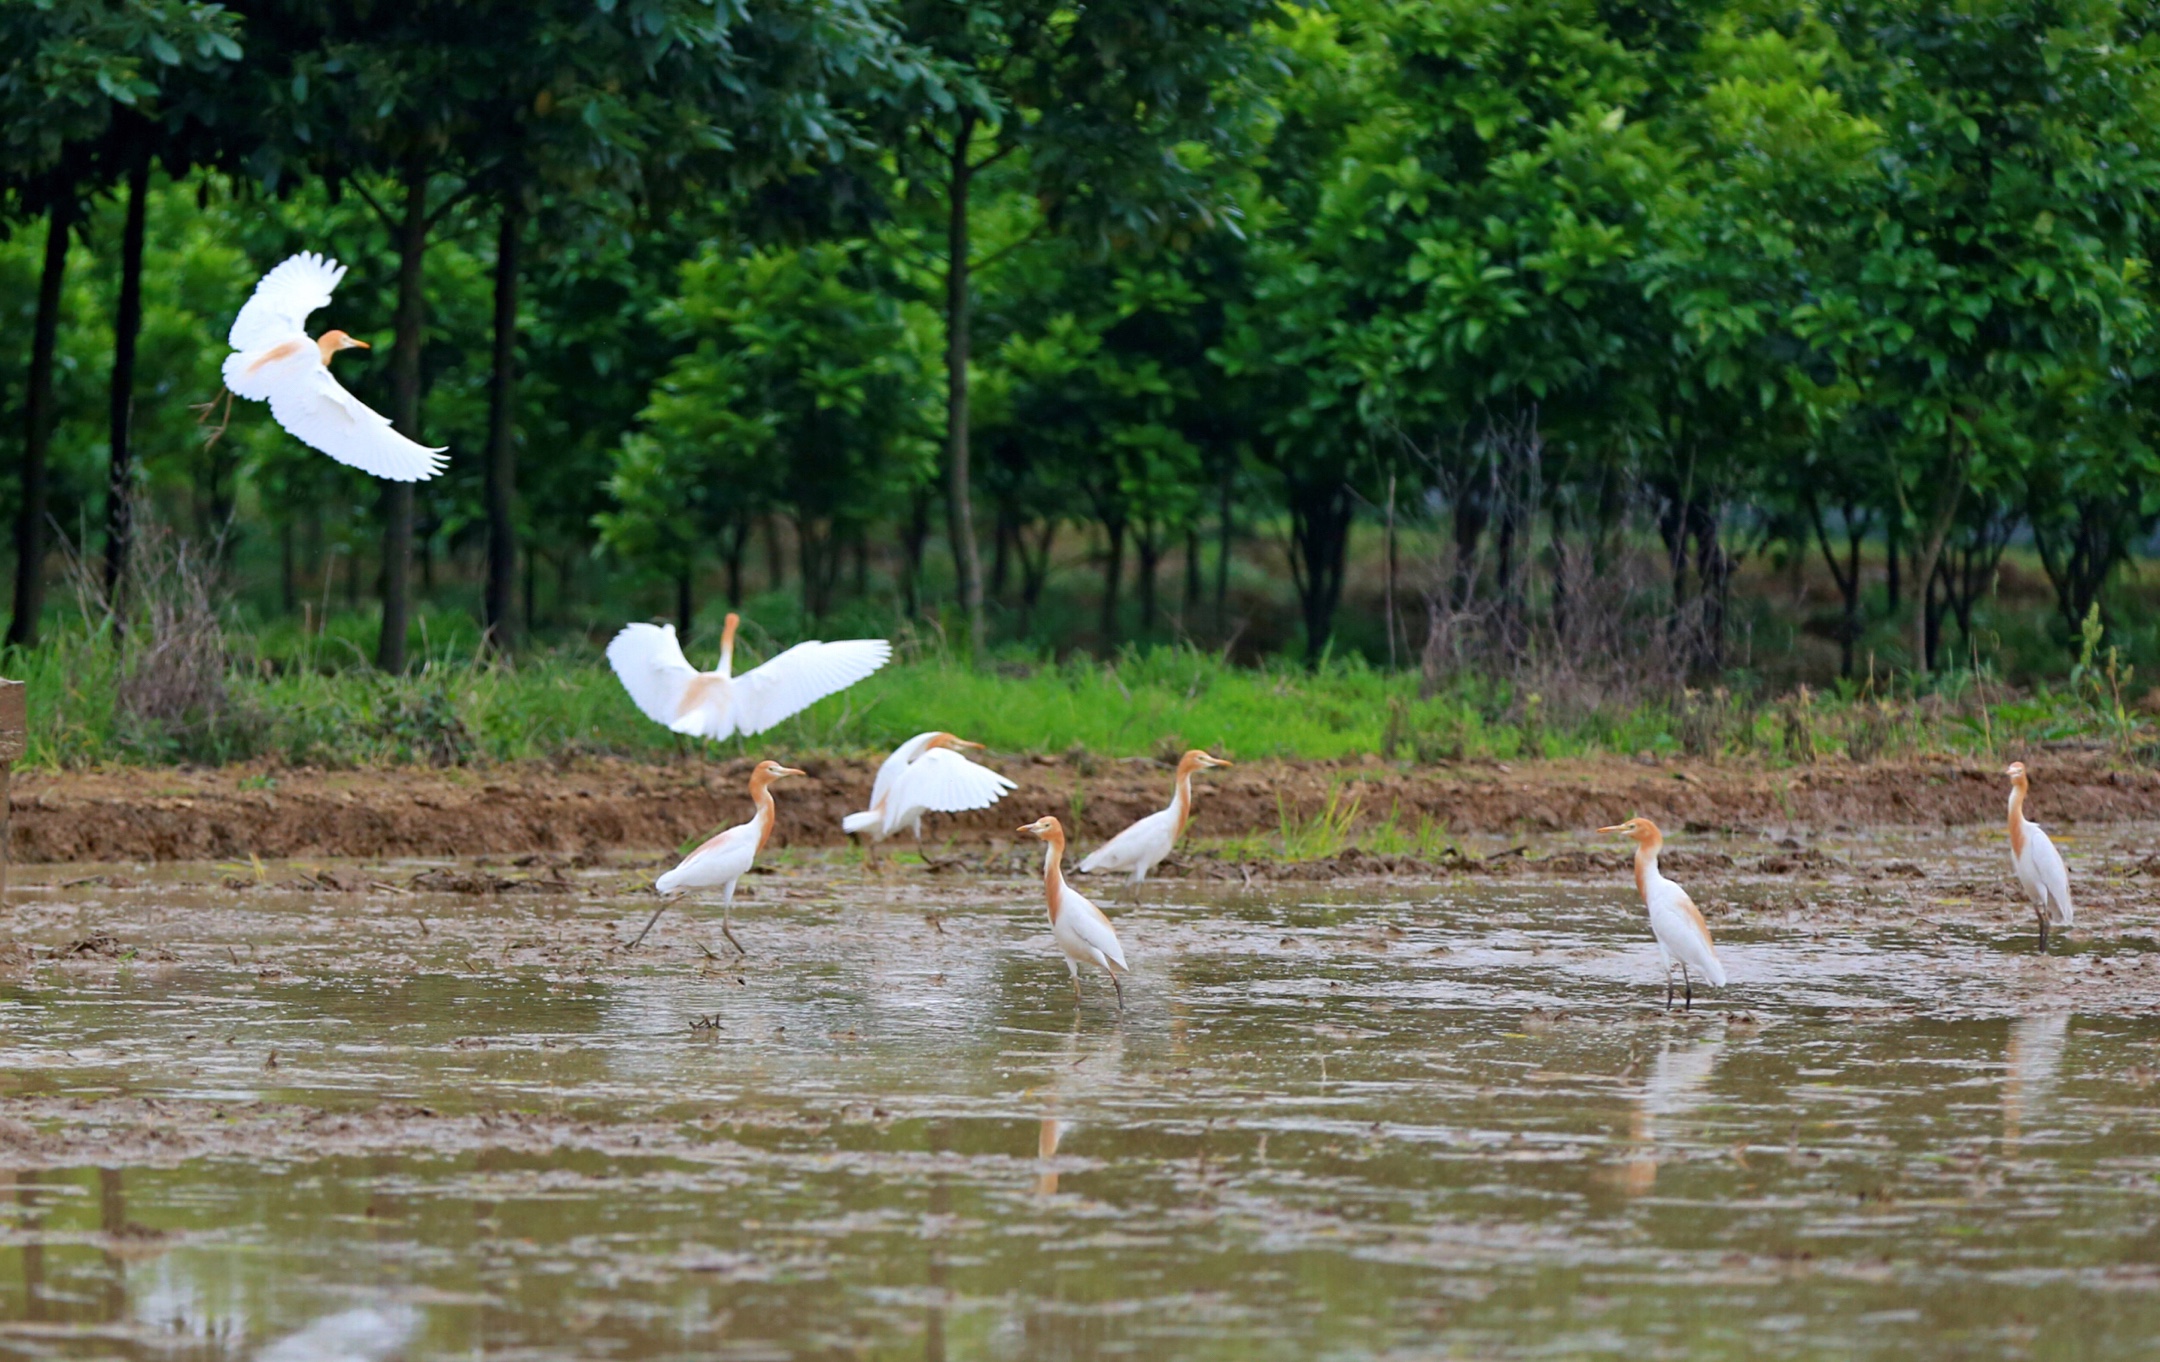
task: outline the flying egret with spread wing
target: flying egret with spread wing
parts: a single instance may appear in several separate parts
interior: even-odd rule
[[[606,649],[609,662],[635,703],[648,717],[678,733],[715,739],[761,733],[813,704],[868,677],[891,659],[891,645],[880,639],[801,643],[737,677],[732,674],[732,656],[740,616],[730,612],[725,618],[718,669],[700,673],[685,658],[672,625],[627,624]]]
[[[263,277],[236,317],[227,341],[234,352],[223,363],[224,385],[237,397],[268,402],[274,419],[297,439],[341,462],[385,480],[408,482],[434,478],[446,465],[442,448],[424,447],[394,430],[390,421],[355,398],[330,373],[331,358],[341,350],[370,347],[339,329],[311,338],[304,327],[308,315],[327,305],[346,268],[315,253],[301,253],[285,260]]]
[[[956,813],[988,808],[1017,786],[1012,780],[961,755],[959,748],[983,749],[984,745],[939,730],[916,735],[896,749],[882,764],[875,779],[868,809],[845,816],[841,824],[847,833],[862,833],[874,844],[905,830],[920,841],[922,818],[929,813]]]
[[[1727,981],[1703,916],[1683,889],[1660,872],[1657,857],[1663,841],[1661,832],[1653,821],[1638,816],[1618,825],[1602,828],[1600,832],[1625,834],[1635,841],[1634,869],[1638,888],[1647,909],[1651,929],[1665,967],[1668,1010],[1674,997],[1671,974],[1676,963],[1681,970],[1686,991],[1685,1009],[1692,1010],[1692,977],[1699,973],[1710,985],[1723,988]]]

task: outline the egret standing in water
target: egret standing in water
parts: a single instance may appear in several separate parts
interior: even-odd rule
[[[723,890],[723,934],[741,955],[748,953],[731,932],[731,907],[738,880],[751,869],[758,854],[772,835],[777,810],[769,787],[775,780],[806,773],[767,759],[756,764],[748,784],[755,811],[751,820],[716,834],[690,853],[677,867],[658,878],[655,888],[663,897],[687,890],[719,888]],[[668,904],[664,900],[627,949],[634,949],[642,942]]]
[[[1081,873],[1129,871],[1135,891],[1148,875],[1169,854],[1190,820],[1193,805],[1192,775],[1201,768],[1231,767],[1231,762],[1217,758],[1198,748],[1185,752],[1176,769],[1173,798],[1168,807],[1135,822],[1084,859],[1079,866]]]
[[[686,660],[672,625],[627,624],[606,649],[608,660],[636,705],[650,718],[678,733],[715,739],[761,733],[811,705],[866,678],[890,661],[891,645],[880,639],[801,643],[740,676],[732,676],[732,655],[740,616],[731,612],[725,616],[719,664],[714,672],[699,672]]]
[[[1119,977],[1129,969],[1113,926],[1097,906],[1065,883],[1061,866],[1067,839],[1060,820],[1048,815],[1015,831],[1031,834],[1047,843],[1044,878],[1048,915],[1054,938],[1066,958],[1077,1000],[1081,996],[1080,964],[1098,965],[1110,974],[1122,1011],[1122,986]]]
[[[224,384],[236,397],[269,403],[274,420],[297,439],[337,460],[385,480],[410,482],[434,478],[446,465],[442,449],[422,446],[394,430],[389,420],[359,401],[331,376],[331,357],[343,350],[370,346],[340,330],[332,330],[315,339],[304,330],[307,316],[328,304],[346,268],[316,253],[302,253],[288,258],[263,277],[238,314],[227,339],[233,352],[223,363]]]
[[[1649,819],[1637,817],[1618,825],[1598,829],[1603,833],[1621,833],[1635,840],[1634,870],[1637,886],[1647,909],[1650,926],[1665,968],[1669,1010],[1674,996],[1671,974],[1676,963],[1682,972],[1686,999],[1685,1010],[1692,1010],[1692,975],[1699,972],[1711,986],[1724,987],[1727,976],[1717,956],[1704,918],[1683,889],[1660,873],[1657,857],[1663,841],[1659,828]]]
[[[983,749],[984,745],[940,730],[916,735],[893,752],[881,766],[875,778],[868,810],[844,816],[843,831],[863,834],[874,844],[906,830],[920,842],[922,817],[928,813],[953,813],[988,808],[1017,786],[1011,779],[963,757],[957,748]]]
[[[2026,766],[2021,762],[2012,762],[2004,771],[2013,784],[2008,800],[2008,832],[2015,874],[2035,908],[2039,929],[2039,949],[2046,951],[2050,925],[2067,929],[2074,921],[2066,865],[2047,833],[2025,817],[2024,808],[2029,789]]]

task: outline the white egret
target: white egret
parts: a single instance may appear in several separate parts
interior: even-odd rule
[[[1033,835],[1047,843],[1044,878],[1047,911],[1054,939],[1066,958],[1077,1001],[1081,995],[1079,966],[1084,963],[1099,966],[1110,974],[1122,1010],[1121,976],[1129,968],[1113,927],[1101,910],[1083,895],[1067,886],[1062,873],[1062,860],[1066,845],[1066,834],[1059,819],[1049,815],[1015,830]]]
[[[874,844],[906,830],[920,841],[922,819],[926,813],[953,813],[988,808],[1017,786],[1012,780],[961,755],[957,748],[983,749],[983,745],[939,730],[919,734],[904,743],[883,762],[875,778],[868,809],[843,817],[843,831],[863,834]]]
[[[233,351],[222,364],[225,386],[237,397],[268,402],[274,419],[297,439],[335,459],[385,480],[410,482],[434,478],[446,465],[442,447],[424,447],[394,430],[389,420],[356,399],[330,375],[329,362],[339,350],[370,347],[342,330],[332,330],[315,339],[305,332],[306,317],[328,303],[346,268],[316,253],[303,253],[287,258],[262,278],[236,318],[227,340]]]
[[[1687,893],[1660,873],[1657,857],[1663,841],[1661,832],[1652,820],[1636,817],[1618,825],[1602,828],[1600,832],[1625,834],[1636,842],[1633,871],[1665,969],[1668,988],[1667,1008],[1674,998],[1670,975],[1676,963],[1681,970],[1686,991],[1686,1009],[1692,1010],[1692,973],[1700,973],[1711,986],[1724,987],[1727,976],[1717,956],[1706,923]]]
[[[629,624],[618,633],[607,649],[608,660],[635,703],[648,717],[678,733],[715,739],[761,733],[813,704],[868,677],[890,660],[890,644],[878,639],[800,643],[740,676],[732,675],[732,654],[740,616],[731,612],[725,617],[719,665],[714,672],[699,672],[685,659],[672,625]]]
[[[748,953],[731,931],[731,905],[739,879],[751,869],[758,854],[772,835],[777,810],[769,787],[777,779],[806,773],[771,760],[759,761],[749,779],[749,792],[755,807],[751,820],[718,833],[690,853],[678,866],[658,878],[655,888],[663,897],[690,890],[720,888],[723,892],[723,933],[740,954]],[[663,901],[627,949],[637,948],[669,903]]]
[[[1196,770],[1234,765],[1195,748],[1184,753],[1176,769],[1172,802],[1164,809],[1140,819],[1082,860],[1078,868],[1082,872],[1129,872],[1132,884],[1137,887],[1171,851],[1190,820],[1193,804],[1192,777]]]
[[[2024,762],[2012,762],[2004,771],[2013,784],[2008,800],[2008,831],[2015,874],[2034,906],[2039,926],[2039,950],[2046,951],[2050,925],[2067,929],[2074,920],[2066,864],[2046,832],[2023,815],[2028,792],[2028,776]]]

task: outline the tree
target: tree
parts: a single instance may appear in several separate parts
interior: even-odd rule
[[[108,568],[108,586],[115,585],[125,550],[127,457],[135,334],[139,328],[142,218],[149,171],[148,129],[165,80],[186,67],[216,65],[239,58],[234,19],[222,6],[195,0],[129,0],[116,4],[74,0],[30,0],[0,13],[0,186],[15,212],[43,213],[47,223],[26,395],[22,505],[17,524],[16,594],[7,641],[25,647],[35,643],[42,609],[46,481],[58,316],[69,234],[79,220],[83,193],[93,187],[101,159],[108,168],[116,156],[126,160],[131,205],[123,243],[123,299],[118,320],[111,408],[114,526],[122,537]]]
[[[983,583],[975,535],[969,389],[973,292],[972,194],[985,170],[1010,158],[1029,190],[1047,206],[1045,229],[1075,231],[1096,242],[1156,237],[1170,224],[1211,221],[1218,208],[1203,169],[1210,153],[1233,149],[1245,132],[1238,82],[1249,50],[1243,38],[1273,8],[1257,0],[1204,0],[1168,7],[1131,0],[1103,0],[1076,6],[1045,0],[1009,0],[1002,4],[907,0],[897,8],[906,40],[930,55],[937,79],[891,109],[911,187],[935,200],[941,210],[945,332],[947,521],[961,598],[975,644],[983,640]]]

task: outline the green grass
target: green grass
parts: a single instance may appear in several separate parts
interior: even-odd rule
[[[1421,699],[1413,675],[1387,673],[1353,657],[1309,671],[1294,663],[1243,669],[1186,646],[1059,661],[1008,652],[975,666],[920,638],[902,638],[894,665],[750,743],[698,744],[725,755],[753,750],[791,756],[882,752],[919,730],[948,728],[1005,753],[1070,753],[1080,763],[1206,747],[1238,758],[1355,759],[1379,754],[1399,761],[1514,760],[1607,753],[1739,757],[1776,765],[1837,756],[1868,760],[1918,753],[1992,754],[2046,741],[2089,739],[2142,759],[2156,751],[2152,722],[2122,702],[2123,683],[2090,658],[2064,685],[2015,693],[1981,676],[1955,674],[1924,695],[1887,698],[1859,689],[1771,698],[1717,690],[1567,714],[1497,682],[1470,683]],[[140,645],[100,631],[62,631],[36,651],[11,653],[4,666],[30,686],[29,766],[42,768],[251,760],[324,767],[558,759],[587,754],[663,758],[692,746],[648,721],[630,704],[594,644],[567,645],[497,661],[480,652],[468,626],[455,618],[430,623],[422,658],[410,674],[388,678],[366,667],[363,620],[337,620],[319,637],[284,628],[233,638],[224,711],[140,721],[115,712],[119,676],[139,662]],[[1438,845],[1433,829],[1395,830],[1405,849]],[[1327,842],[1328,830],[1284,828],[1283,845]]]

